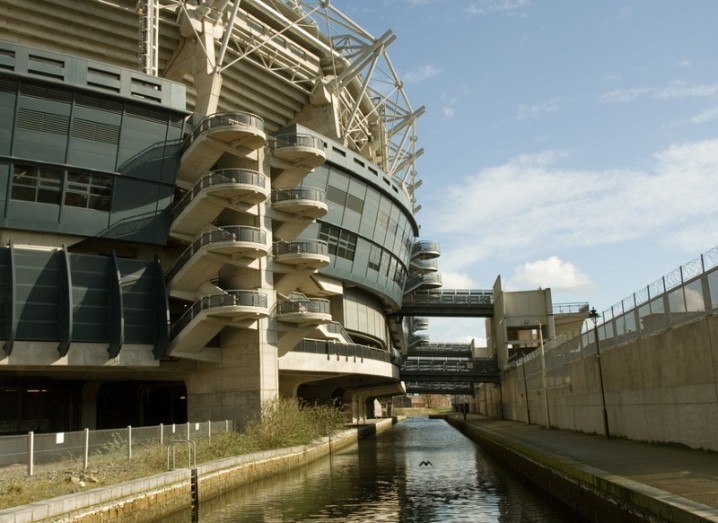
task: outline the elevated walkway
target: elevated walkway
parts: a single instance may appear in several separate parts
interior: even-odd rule
[[[709,521],[718,522],[718,453],[619,439],[607,439],[601,436],[563,430],[551,429],[510,421],[502,421],[469,414],[466,422],[458,415],[449,415],[447,420],[500,459],[520,470],[529,479],[545,489],[550,485],[551,493],[593,521],[681,521],[692,522]]]
[[[452,382],[475,383],[500,383],[500,375],[497,360],[490,358],[455,358],[445,357],[441,358],[431,357],[424,358],[418,357],[410,357],[405,360],[400,370],[402,380],[407,381],[454,383]]]
[[[493,292],[489,290],[439,289],[441,290],[418,290],[404,296],[400,310],[395,314],[401,316],[454,317],[494,317]]]

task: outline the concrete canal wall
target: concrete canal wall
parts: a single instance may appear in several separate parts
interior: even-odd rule
[[[718,451],[718,315],[708,314],[698,319],[670,327],[664,331],[639,337],[611,347],[600,347],[608,424],[611,435],[639,441],[678,443],[692,448]],[[598,363],[594,348],[582,352],[569,344],[546,351],[546,378],[544,387],[541,359],[538,354],[522,363],[508,367],[502,375],[502,387],[486,384],[477,387],[476,412],[489,416],[590,433],[604,434]]]
[[[0,523],[53,522],[77,522],[144,521],[165,516],[191,507],[190,480],[191,470],[186,468],[119,484],[0,511]],[[197,466],[199,503],[250,482],[301,467],[330,453],[354,444],[359,440],[391,428],[397,419],[389,418],[368,424],[354,427],[330,438],[324,438],[315,444],[262,452],[214,461]]]
[[[597,436],[586,436],[576,445],[576,435],[567,437],[565,431],[545,431],[539,428],[517,427],[516,423],[477,419],[474,415],[466,422],[455,416],[441,416],[449,423],[518,473],[589,520],[598,523],[610,521],[682,522],[689,523],[718,521],[718,509],[676,492],[683,480],[677,472],[670,482],[661,477],[660,489],[643,481],[655,475],[646,471],[651,470],[661,476],[661,472],[673,468],[690,468],[690,461],[682,462],[668,453],[664,457],[671,462],[669,468],[659,461],[646,465],[647,458],[655,454],[656,449],[645,443],[625,443],[645,448],[626,449],[621,440],[609,440],[614,449],[602,450],[591,439],[601,439]],[[687,485],[687,491],[702,489],[710,499],[715,485],[707,483],[698,478],[699,489]],[[606,469],[586,464],[595,461],[595,452],[611,454],[610,459],[602,461]],[[629,465],[617,471],[610,465],[616,454],[621,455]],[[683,450],[682,452],[701,453],[697,451]],[[626,472],[632,470],[635,477]]]

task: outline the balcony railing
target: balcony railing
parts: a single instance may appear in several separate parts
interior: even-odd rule
[[[242,126],[253,128],[263,133],[264,131],[264,121],[260,116],[245,112],[233,112],[229,113],[217,113],[206,117],[196,126],[188,137],[185,143],[185,148],[187,147],[202,134],[213,129],[224,127]]]
[[[252,290],[229,290],[224,293],[205,296],[193,303],[171,327],[170,334],[172,340],[196,317],[203,311],[215,308],[234,306],[253,307],[260,309],[267,309],[267,295],[261,292]]]
[[[291,350],[295,352],[299,352],[361,358],[371,359],[389,363],[392,362],[391,354],[387,351],[373,347],[359,344],[329,342],[322,340],[304,339]]]
[[[268,191],[268,181],[266,177],[258,172],[246,169],[223,169],[213,171],[205,175],[195,184],[191,190],[187,192],[174,208],[172,214],[173,220],[190,204],[197,195],[205,189],[212,187],[218,187],[224,185],[242,184],[255,187],[263,191]]]
[[[325,256],[329,256],[328,246],[327,242],[320,240],[297,240],[289,242],[275,242],[273,248],[273,252],[275,256],[298,254],[313,254]]]
[[[303,134],[289,133],[272,137],[270,141],[270,148],[273,150],[289,147],[304,147],[322,150],[324,149],[324,144],[322,140],[315,136],[308,134]]]
[[[245,242],[266,245],[266,231],[258,228],[246,226],[227,226],[204,233],[185,250],[175,262],[172,268],[168,273],[166,277],[166,281],[170,281],[181,269],[199,250],[208,245],[230,242]]]
[[[330,301],[326,299],[299,297],[290,297],[290,298],[279,301],[277,305],[277,314],[280,315],[300,313],[325,314],[330,315]]]
[[[272,192],[271,199],[272,203],[300,200],[305,200],[316,201],[321,203],[325,203],[325,191],[321,189],[312,187],[303,187],[284,190],[276,190]]]
[[[415,243],[414,244],[412,250],[412,257],[428,258],[432,258],[440,256],[440,246],[438,242],[432,241],[420,241]]]

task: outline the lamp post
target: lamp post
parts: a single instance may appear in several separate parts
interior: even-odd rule
[[[544,403],[546,418],[546,428],[550,430],[550,423],[549,404],[547,392],[547,375],[546,368],[544,347],[542,331],[542,325],[543,324],[539,323],[538,328],[538,332],[540,340],[540,350],[542,369],[542,383],[543,389]]]
[[[604,433],[606,438],[610,437],[606,404],[604,387],[602,367],[598,336],[597,323],[599,315],[593,307],[589,313],[589,317],[591,317],[593,321],[593,328],[596,347],[596,353],[598,368],[601,399]]]

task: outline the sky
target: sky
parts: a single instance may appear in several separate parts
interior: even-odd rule
[[[600,312],[718,245],[718,3],[714,0],[572,1],[562,0],[332,0],[332,4],[376,37],[391,29],[398,37],[387,49],[413,107],[427,106],[417,124],[419,144],[426,151],[418,161],[421,238],[440,241],[442,254],[438,261],[445,288],[490,288],[499,274],[505,290],[527,290],[551,287],[554,302],[588,302]],[[482,320],[431,319],[429,333],[432,343],[485,338]]]

